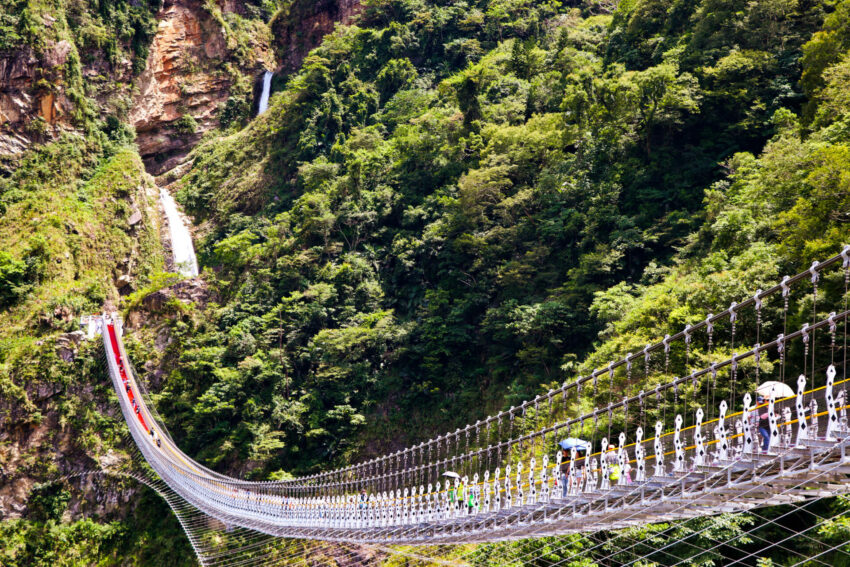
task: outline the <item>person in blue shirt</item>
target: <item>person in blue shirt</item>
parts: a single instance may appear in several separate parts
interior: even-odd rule
[[[757,394],[756,403],[757,401],[758,421],[758,431],[762,439],[762,448],[766,453],[769,449],[770,439],[771,434],[770,429],[769,416],[767,407],[759,407],[765,404],[765,400],[763,396]]]

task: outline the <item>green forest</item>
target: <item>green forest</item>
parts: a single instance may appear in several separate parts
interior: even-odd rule
[[[160,0],[20,0],[0,6],[0,53],[66,36],[77,54],[54,82],[74,93],[76,130],[35,145],[19,158],[0,161],[0,429],[47,423],[73,435],[72,449],[59,454],[48,444],[28,458],[26,475],[49,484],[69,454],[96,462],[120,446],[121,418],[103,411],[112,390],[97,367],[97,345],[83,345],[73,363],[58,357],[48,338],[74,329],[77,318],[112,305],[137,324],[126,339],[132,360],[153,386],[152,398],[180,448],[213,470],[255,480],[286,479],[360,462],[475,422],[642,347],[842,250],[850,230],[850,0],[365,0],[351,25],[338,25],[294,72],[275,74],[268,112],[255,117],[247,88],[227,102],[219,127],[206,133],[191,154],[191,166],[172,186],[194,226],[205,301],[151,300],[183,279],[167,271],[152,219],[142,230],[124,227],[135,209],[151,217],[156,193],[138,155],[125,104],[97,113],[95,79],[79,72],[90,50],[132,61],[133,73],[142,73]],[[0,521],[0,565],[194,564],[192,551],[176,523],[151,493],[113,517],[68,518],[69,490],[36,483],[24,516]],[[509,546],[537,552],[541,567],[597,545],[588,536],[484,545],[472,558],[483,566]],[[759,517],[743,514],[683,522],[678,537],[710,526],[703,548],[788,511],[770,507]],[[289,0],[252,1],[245,19],[274,29],[282,21],[297,21],[305,3]],[[722,552],[700,553],[683,544],[670,551],[689,565],[724,565]],[[630,529],[646,547],[631,550],[636,559],[665,542],[660,524]],[[58,378],[63,394],[39,406],[26,387]],[[850,524],[838,520],[816,529],[819,540],[835,544],[850,537]],[[113,264],[125,260],[137,270],[132,293],[118,292]],[[617,548],[616,536],[609,545],[564,565],[591,566]],[[839,498],[818,503],[818,514],[850,508],[850,501]],[[60,22],[48,29],[32,22],[44,10],[53,10]],[[759,565],[787,565],[786,553],[772,548]],[[734,545],[747,552],[759,549],[759,540],[742,536]],[[821,558],[826,564],[847,565],[839,552]]]

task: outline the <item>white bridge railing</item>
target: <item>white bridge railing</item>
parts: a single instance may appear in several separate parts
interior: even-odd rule
[[[846,362],[847,294],[850,246],[842,253],[729,308],[634,354],[513,408],[449,434],[369,462],[292,481],[250,482],[227,477],[200,465],[179,450],[144,402],[121,340],[121,321],[105,314],[100,321],[109,370],[134,441],[150,466],[175,493],[199,510],[231,526],[239,526],[277,536],[339,541],[423,544],[484,541],[590,531],[749,509],[844,493],[850,471]],[[615,377],[625,388],[634,383],[633,368],[643,362],[646,379],[654,369],[667,375],[677,356],[690,372],[632,396],[613,399]],[[734,343],[743,326],[761,337],[763,305],[773,296],[780,299],[784,330],[775,339],[742,348]],[[697,332],[704,334],[709,357],[716,341],[715,326],[729,322],[731,348],[717,350],[732,353],[694,369],[691,358]],[[788,333],[789,301],[796,284],[812,285],[813,319]],[[844,305],[818,317],[818,284],[840,291],[840,278],[821,283],[820,272],[839,264],[845,269],[844,292],[821,295]],[[759,404],[747,389],[753,375],[779,381]],[[578,436],[589,437],[590,450],[560,451],[557,441]],[[582,401],[598,406],[591,412],[576,415]],[[609,379],[609,393],[598,393],[599,377]],[[781,394],[787,375],[793,384],[793,395]],[[744,325],[743,310],[751,308],[756,313]],[[762,368],[770,358],[772,369]]]

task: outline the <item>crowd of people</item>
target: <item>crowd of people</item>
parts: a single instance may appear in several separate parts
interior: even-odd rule
[[[561,454],[561,461],[558,480],[561,495],[564,499],[569,493],[581,491],[590,475],[596,474],[598,468],[596,459],[591,460],[587,454],[590,444],[575,444],[576,458],[572,458],[571,450],[560,448]],[[632,474],[632,466],[629,459],[620,460],[619,456],[622,448],[612,444],[605,454],[600,456],[600,462],[603,458],[607,467],[609,486],[620,484],[631,485],[634,481]],[[760,439],[759,446],[762,452],[768,452],[770,448],[771,435],[770,417],[767,400],[760,394],[756,395],[756,407],[749,413],[750,426],[756,430]]]

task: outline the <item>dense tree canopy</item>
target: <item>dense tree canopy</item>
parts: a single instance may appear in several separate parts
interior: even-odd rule
[[[250,100],[233,96],[224,108],[220,130],[205,135],[178,187],[178,199],[197,222],[199,254],[207,293],[198,305],[148,299],[180,278],[163,272],[149,235],[141,249],[148,258],[134,292],[121,303],[129,322],[140,321],[127,341],[131,357],[156,391],[153,398],[178,444],[201,462],[225,472],[263,480],[317,472],[382,453],[473,421],[660,338],[837,250],[847,239],[850,201],[850,0],[641,0],[570,2],[530,0],[365,0],[354,25],[337,27],[290,76],[277,77],[268,112],[245,123]],[[55,187],[58,201],[77,191],[76,218],[102,221],[92,195],[128,214],[107,192],[146,186],[125,126],[89,118],[88,151],[76,149],[70,138],[33,152],[16,174],[0,180],[0,206],[28,222],[43,187]],[[63,253],[59,221],[0,255],[0,309],[37,313],[26,299],[83,310],[105,301],[107,292],[91,282],[104,260],[94,253],[65,287],[46,288],[66,266],[45,261]],[[65,549],[110,549],[124,538],[118,524],[61,525],[56,518],[66,503],[62,493],[35,496],[30,520],[0,525],[0,537],[46,562]],[[110,53],[112,34],[133,46],[134,62],[143,60],[157,1],[96,3],[98,9],[73,10],[67,22],[75,37]],[[670,543],[659,525],[636,528],[626,536],[641,542],[630,561],[669,544],[670,555],[699,566],[758,549],[758,541],[744,537],[710,554]],[[674,537],[737,537],[760,521],[742,515],[689,521],[674,527]],[[35,42],[24,2],[0,13],[0,50]],[[506,544],[557,562],[590,549],[589,540],[579,537]],[[45,346],[39,363],[21,377],[67,367]],[[838,520],[819,527],[818,536],[832,542],[846,540],[847,526]],[[0,363],[22,369],[31,336]],[[482,547],[470,558],[485,566],[501,546]],[[22,385],[0,380],[5,396],[27,399]],[[88,426],[95,413],[72,407],[66,414]],[[817,505],[824,517],[848,506],[836,500]],[[277,19],[296,16],[294,3],[281,2]],[[769,540],[782,525],[766,523],[757,534]],[[78,61],[70,60],[68,77],[82,85]],[[108,238],[129,249],[131,238],[112,230]],[[602,557],[618,548],[614,537],[595,551]],[[641,387],[618,375],[616,388]],[[272,2],[254,2],[251,7],[266,14]],[[593,564],[589,554],[572,565]]]
[[[653,308],[653,297],[688,303],[696,313],[757,285],[842,239],[844,146],[807,135],[798,121],[805,102],[818,127],[842,116],[845,61],[818,43],[843,24],[830,4],[796,2],[672,4],[652,1],[625,2],[610,16],[597,4],[574,9],[555,2],[435,2],[397,0],[366,2],[358,25],[339,29],[314,51],[274,97],[269,112],[235,135],[201,145],[178,196],[208,231],[199,249],[221,300],[183,330],[167,355],[177,361],[163,398],[193,447],[215,462],[263,461],[268,468],[301,473],[348,462],[353,452],[378,451],[463,423],[530,396],[547,384],[560,383],[603,337],[622,344],[630,331],[649,341],[680,322],[634,315]],[[692,298],[681,282],[709,275],[702,263],[732,272],[736,286]],[[811,65],[802,83],[804,57],[821,65],[817,80]],[[751,156],[769,141],[762,158]]]

